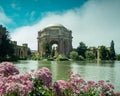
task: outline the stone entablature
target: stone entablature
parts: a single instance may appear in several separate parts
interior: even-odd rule
[[[37,37],[38,41],[38,51],[40,55],[44,52],[43,51],[42,45],[44,41],[45,43],[45,41],[49,43],[51,47],[52,47],[52,46],[54,43],[58,45],[58,54],[62,54],[63,55],[68,56],[70,51],[72,50],[72,32],[73,31],[69,30],[62,25],[58,24],[60,25],[53,25],[49,26],[38,32],[38,39]]]

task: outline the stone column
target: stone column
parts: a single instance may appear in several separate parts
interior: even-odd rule
[[[59,45],[60,54],[64,55],[64,43],[63,39],[60,39],[59,43],[60,47]]]

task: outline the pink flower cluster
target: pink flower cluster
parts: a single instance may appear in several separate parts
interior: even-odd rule
[[[54,86],[54,91],[56,95],[57,96],[61,96],[62,95],[62,91],[63,93],[68,87],[67,81],[66,83],[64,80],[58,80],[54,83],[53,88]]]
[[[8,76],[9,77],[0,76],[0,96],[6,96],[8,94],[13,94],[14,93],[15,94],[16,92],[17,96],[28,96],[28,94],[32,89],[32,80],[31,82],[29,78],[31,78],[29,74],[25,74],[23,75],[14,75],[16,76],[12,75]]]
[[[15,68],[13,64],[9,62],[4,62],[0,64],[0,74],[4,75],[5,76],[14,75],[19,74],[19,70],[16,68]]]
[[[31,76],[30,74],[19,75],[15,75],[20,73],[19,72],[17,68],[15,68],[13,64],[9,62],[4,62],[0,64],[0,96],[5,96],[9,94],[14,94],[14,96],[15,96],[15,94],[18,96],[27,96],[27,95],[32,89],[32,81],[30,80]]]
[[[119,92],[117,93],[114,92],[114,86],[112,84],[108,83],[104,82],[106,81],[101,80],[97,82],[93,81],[86,81],[82,78],[81,78],[79,74],[73,74],[75,75],[71,75],[71,76],[67,81],[59,80],[54,83],[54,88],[56,96],[74,96],[72,95],[79,96],[95,96],[93,95],[98,96],[120,96],[120,93]],[[65,95],[66,94],[68,95]]]
[[[37,78],[41,80],[42,80],[44,86],[49,88],[50,86],[51,88],[52,82],[52,75],[49,69],[45,67],[42,68],[35,73],[35,78]]]

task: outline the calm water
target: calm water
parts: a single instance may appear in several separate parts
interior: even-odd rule
[[[69,70],[70,70],[74,73],[78,73],[86,80],[96,80],[94,81],[103,80],[110,80],[114,85],[116,89],[114,90],[119,91],[120,91],[120,61],[110,62],[88,62],[90,63],[86,62],[74,62],[64,61],[66,62],[62,61],[61,62],[57,61],[43,61],[45,62],[41,61],[33,61],[30,60],[26,61],[22,61],[16,62],[14,63],[16,67],[20,70],[21,73],[24,73],[29,71],[33,69],[36,70],[37,70],[42,67],[46,67],[50,69],[52,73],[53,79],[53,81],[60,79],[64,79],[64,80],[68,78],[67,74],[66,76],[66,71]]]

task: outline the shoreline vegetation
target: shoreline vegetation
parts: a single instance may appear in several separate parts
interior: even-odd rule
[[[69,70],[65,70],[67,71],[65,75],[68,75],[68,79],[66,81],[64,80],[57,80],[54,82],[52,82],[52,74],[50,70],[48,68],[44,67],[41,68],[36,71],[32,70],[31,71],[24,74],[19,74],[19,70],[12,64],[14,63],[6,62],[2,62],[0,65],[0,96],[120,96],[120,92],[115,92],[114,89],[115,89],[113,84],[110,83],[110,81],[106,81],[100,80],[96,82],[92,80],[90,81],[86,81],[78,74],[74,74]]]

